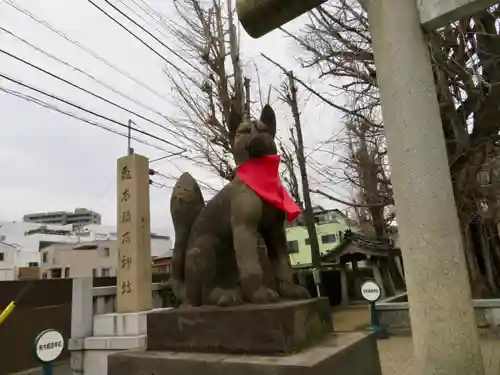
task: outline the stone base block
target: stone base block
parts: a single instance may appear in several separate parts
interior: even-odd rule
[[[147,325],[146,312],[139,312],[135,313],[115,313],[99,315],[94,315],[93,328],[93,332],[94,336],[117,336],[140,335],[147,334]]]
[[[137,352],[132,351],[116,353],[109,356],[108,361],[108,375],[128,375],[161,374],[190,375],[196,374],[211,375],[227,374],[232,375],[279,375],[283,374],[296,375],[382,375],[377,346],[375,338],[372,334],[358,333],[337,333],[330,335],[321,343],[299,353],[286,356],[265,356],[201,353],[160,352],[155,351]]]
[[[148,350],[165,350],[197,352],[266,354],[287,354],[296,352],[320,341],[333,330],[331,319],[331,309],[327,298],[318,298],[309,300],[285,302],[267,305],[248,305],[226,308],[211,307],[189,308],[183,308],[166,311],[151,312],[147,317],[148,335]]]
[[[139,349],[146,350],[146,335],[140,335],[138,336],[123,336],[101,337],[88,337],[84,339],[84,350],[120,350]]]
[[[168,308],[164,309],[157,309],[146,311],[130,313],[114,313],[95,315],[93,319],[93,336],[130,336],[147,334],[147,316],[151,311],[155,311],[159,312],[169,310]]]
[[[83,375],[107,375],[108,357],[110,354],[122,351],[131,351],[135,350],[140,351],[145,351],[146,347],[146,335],[141,335],[139,336],[126,336],[104,337],[88,337],[83,340],[83,346],[84,350],[79,352],[72,352],[71,355],[72,368],[78,368],[78,362],[83,361]]]

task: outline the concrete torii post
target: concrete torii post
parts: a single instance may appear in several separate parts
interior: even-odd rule
[[[497,1],[490,0],[364,0],[363,4],[368,13],[380,91],[383,116],[391,168],[406,275],[414,346],[415,363],[421,375],[483,375],[484,371],[471,297],[469,281],[449,170],[444,138],[429,54],[422,28],[432,30],[461,17],[483,9]],[[237,0],[237,9],[241,24],[252,37],[259,37],[320,4],[326,0]]]

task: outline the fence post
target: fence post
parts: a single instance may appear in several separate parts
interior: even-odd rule
[[[71,367],[72,375],[80,375],[84,374],[84,338],[92,336],[93,326],[93,278],[83,278],[81,279],[73,279],[72,292],[71,328],[71,337],[69,341],[69,349],[71,352]]]

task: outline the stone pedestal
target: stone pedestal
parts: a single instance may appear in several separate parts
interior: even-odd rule
[[[148,350],[164,350],[227,353],[280,354],[287,354],[296,352],[319,341],[332,331],[331,311],[327,297],[309,300],[265,305],[246,305],[228,308],[209,307],[185,308],[152,312],[147,316],[148,334]]]
[[[375,336],[363,333],[332,333],[331,309],[326,298],[288,302],[266,305],[247,305],[229,308],[207,307],[153,311],[147,315],[147,351],[130,351],[113,354],[108,357],[108,375],[129,375],[162,374],[189,375],[197,374],[212,375],[260,375],[264,374],[311,375],[343,374],[350,375],[381,375],[381,370]]]
[[[156,351],[131,351],[118,353],[110,355],[108,359],[108,375],[128,375],[161,374],[190,375],[196,374],[211,375],[219,375],[223,374],[232,375],[278,375],[282,374],[291,375],[382,375],[375,338],[372,334],[356,333],[329,334],[321,343],[299,353],[286,356],[267,356],[203,353],[183,353],[166,351],[162,352]]]
[[[107,359],[110,354],[121,351],[136,350],[146,350],[147,336],[147,321],[146,317],[149,312],[141,312],[137,313],[126,313],[122,314],[118,313],[95,315],[93,318],[92,328],[87,337],[81,338],[70,338],[68,348],[72,353],[71,364],[73,374],[92,375],[106,375],[107,371]]]

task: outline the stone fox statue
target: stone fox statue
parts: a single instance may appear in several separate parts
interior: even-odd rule
[[[276,132],[276,117],[272,108],[267,104],[263,109],[259,120],[230,121],[237,124],[237,128],[228,130],[237,169],[236,177],[205,205],[199,186],[189,173],[182,174],[174,187],[171,199],[171,211],[176,237],[173,259],[173,274],[174,290],[177,296],[190,306],[210,305],[229,306],[244,303],[269,303],[284,299],[309,299],[308,291],[294,283],[288,254],[284,223],[287,214],[291,221],[301,212],[281,186],[278,172],[279,158],[274,140]],[[259,237],[265,241],[267,253],[259,245]]]

